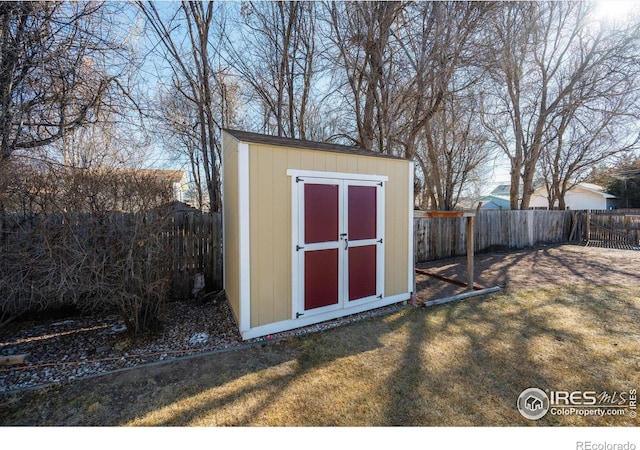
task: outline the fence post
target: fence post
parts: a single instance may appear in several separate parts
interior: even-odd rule
[[[467,226],[466,230],[467,248],[466,250],[467,254],[467,260],[468,290],[472,291],[474,284],[474,218],[475,214],[471,213],[467,215]]]
[[[528,241],[528,245],[532,248],[535,244],[534,221],[534,210],[528,210],[525,212],[526,216],[527,227]]]
[[[586,210],[585,215],[585,229],[584,234],[585,232],[584,240],[589,242],[590,238],[590,232],[591,214],[591,210]]]

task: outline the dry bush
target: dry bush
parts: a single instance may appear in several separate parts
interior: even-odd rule
[[[160,309],[167,296],[171,277],[170,235],[172,212],[161,207],[172,199],[171,185],[146,172],[97,169],[72,170],[53,167],[31,169],[29,176],[16,176],[14,182],[8,182],[2,198],[4,211],[0,216],[0,325],[22,314],[66,306],[72,306],[90,313],[116,308],[132,334],[138,333],[156,325]]]

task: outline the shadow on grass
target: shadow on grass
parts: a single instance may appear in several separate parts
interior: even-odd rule
[[[628,419],[608,418],[559,417],[549,414],[539,421],[526,420],[517,412],[516,401],[522,390],[531,387],[552,390],[589,390],[613,392],[636,388],[639,305],[637,296],[626,298],[628,291],[602,285],[610,273],[637,281],[638,276],[631,267],[618,264],[615,268],[601,260],[585,260],[585,254],[550,247],[537,250],[478,256],[493,272],[485,275],[484,285],[527,286],[527,278],[534,271],[541,272],[550,286],[577,280],[582,284],[538,290],[534,282],[530,291],[521,295],[494,295],[426,309],[412,308],[385,318],[372,319],[276,345],[245,350],[233,357],[232,368],[224,377],[208,376],[184,389],[139,410],[137,418],[208,390],[231,385],[246,377],[255,377],[246,383],[170,414],[155,425],[182,425],[197,422],[200,417],[238,402],[245,404],[228,418],[210,425],[252,425],[265,423],[257,418],[268,409],[288,409],[266,422],[273,425],[308,425],[432,426],[557,425],[588,426],[629,424]],[[341,384],[318,382],[316,375],[324,370],[338,378],[346,376],[337,362],[357,358],[347,370],[355,371],[375,363],[384,379],[376,389],[355,393],[353,403],[346,407],[372,409],[354,419],[330,410],[324,417],[314,416],[312,397],[334,397],[340,394],[326,391]],[[465,260],[446,262],[445,276],[464,276]],[[374,399],[381,411],[365,402],[368,396]],[[364,376],[369,376],[376,371],[369,367]],[[373,354],[372,359],[363,359],[365,354]]]
[[[321,397],[324,393],[316,392],[302,380],[306,377],[313,379],[313,373],[329,366],[336,361],[380,349],[383,345],[379,337],[395,332],[405,321],[400,314],[393,320],[367,319],[354,324],[271,345],[255,346],[233,356],[234,366],[226,377],[206,377],[200,381],[196,392],[184,392],[179,396],[168,398],[163,405],[175,404],[189,395],[197,395],[207,390],[236,384],[240,387],[234,387],[218,396],[209,396],[194,407],[188,407],[170,414],[168,418],[152,424],[156,426],[185,425],[197,422],[198,418],[213,411],[232,407],[236,401],[245,405],[235,412],[228,413],[227,417],[218,423],[209,423],[208,425],[250,426],[255,424],[261,413],[278,404],[286,396],[295,409],[296,397],[303,404],[311,397]],[[329,417],[314,417],[312,423],[296,422],[294,411],[282,412],[284,423],[273,423],[273,419],[267,419],[267,424],[276,425],[296,425],[337,426],[343,425],[338,419]],[[236,356],[243,361],[244,370],[240,370]],[[238,382],[245,377],[249,378],[246,384]],[[307,411],[311,418],[314,413]]]
[[[158,426],[186,426],[196,423],[213,411],[231,408],[232,412],[208,422],[206,426],[246,426],[255,424],[255,418],[263,411],[278,402],[282,394],[307,374],[340,359],[368,352],[382,347],[378,337],[394,332],[403,322],[402,316],[395,320],[366,319],[351,326],[342,327],[302,337],[255,345],[245,348],[140,368],[13,396],[0,407],[0,425],[95,426],[149,425]],[[315,394],[310,391],[296,394],[302,396]],[[319,425],[342,425],[336,421]]]
[[[389,415],[397,414],[398,409],[404,410],[401,424],[419,426],[454,425],[458,426],[531,425],[561,425],[584,426],[635,424],[628,418],[608,418],[560,417],[549,414],[539,421],[531,421],[522,417],[516,409],[517,398],[524,389],[531,387],[550,390],[592,390],[611,393],[637,388],[638,379],[634,372],[639,360],[636,353],[639,333],[640,304],[637,298],[620,298],[621,291],[614,287],[595,289],[583,286],[561,292],[557,289],[519,297],[515,306],[504,302],[504,296],[473,300],[423,309],[425,319],[412,324],[413,341],[422,344],[405,349],[406,365],[400,366],[390,379],[412,379],[412,390],[389,404]],[[445,364],[432,356],[429,347],[447,348],[456,355],[447,355]]]
[[[637,296],[625,298],[625,290],[609,287],[594,289],[582,286],[565,290],[553,289],[519,295],[493,295],[430,308],[408,308],[384,317],[369,319],[308,336],[150,367],[62,386],[49,391],[30,394],[0,408],[0,422],[4,425],[51,425],[256,426],[401,426],[588,425],[629,424],[622,419],[561,418],[549,414],[537,422],[522,418],[515,407],[518,396],[524,389],[622,391],[637,381],[638,347],[640,304]]]

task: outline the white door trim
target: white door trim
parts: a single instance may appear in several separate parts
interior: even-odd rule
[[[293,182],[296,182],[295,177],[305,177],[303,176],[318,178],[324,178],[346,180],[359,180],[384,182],[388,181],[388,176],[375,175],[369,174],[361,174],[338,172],[331,172],[317,171],[293,169],[287,169],[287,175],[293,177]]]
[[[385,236],[385,200],[384,183],[388,180],[387,176],[289,169],[286,174],[291,177],[292,212],[291,216],[292,224],[291,258],[292,266],[292,320],[349,308],[378,301],[384,298]],[[381,245],[376,245],[376,294],[366,298],[349,301],[348,296],[348,256],[346,251],[342,251],[342,239],[339,245],[339,301],[337,305],[330,305],[310,310],[304,310],[304,258],[298,248],[306,245],[315,249],[328,248],[334,248],[334,244],[328,247],[325,243],[313,244],[304,244],[304,191],[303,187],[305,183],[339,185],[339,234],[346,233],[348,222],[346,207],[348,202],[348,185],[372,186],[375,182],[376,190],[376,238],[353,244],[359,246],[377,244],[382,239]]]
[[[292,266],[296,269],[297,274],[293,274],[292,298],[298,298],[297,303],[294,299],[292,310],[294,318],[319,314],[342,308],[341,299],[341,293],[343,289],[343,278],[339,275],[343,272],[345,257],[341,248],[342,242],[339,236],[342,231],[338,223],[338,237],[336,241],[309,243],[304,242],[305,219],[304,184],[320,184],[338,187],[338,194],[341,194],[341,180],[336,179],[309,177],[305,180],[298,180],[294,177],[292,191],[296,193],[297,211],[297,220],[292,221],[292,230],[296,235],[293,246]],[[325,250],[334,249],[338,250],[338,303],[308,310],[304,306],[304,298],[305,286],[304,282],[305,272],[305,260],[304,255],[306,251]],[[338,196],[338,220],[344,215],[343,203]]]

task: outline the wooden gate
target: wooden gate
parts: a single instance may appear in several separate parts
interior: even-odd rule
[[[640,250],[640,210],[625,211],[597,210],[585,211],[585,238],[587,246],[591,246],[611,248]]]
[[[168,257],[172,262],[172,295],[174,299],[185,300],[192,297],[196,274],[204,273],[207,291],[214,292],[222,288],[222,231],[221,214],[214,212],[209,213],[196,210],[174,211],[172,226],[167,236],[169,240],[171,251]]]

